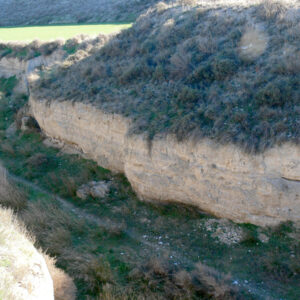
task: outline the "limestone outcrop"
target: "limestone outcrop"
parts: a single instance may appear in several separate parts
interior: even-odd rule
[[[300,147],[292,144],[286,144],[272,148],[261,154],[255,155],[249,155],[233,145],[218,145],[208,139],[197,143],[190,141],[179,143],[171,136],[154,138],[150,148],[146,139],[141,135],[137,136],[127,135],[131,121],[119,115],[106,113],[90,104],[78,103],[72,103],[68,101],[55,101],[49,102],[37,99],[31,94],[30,103],[32,113],[42,130],[49,136],[80,147],[83,152],[100,165],[117,172],[124,172],[139,197],[144,200],[173,201],[194,205],[204,210],[220,217],[225,217],[237,222],[246,222],[262,225],[273,225],[285,220],[300,221]]]
[[[7,57],[9,58],[3,57],[0,61],[0,77],[8,78],[14,76],[18,79],[18,84],[16,88],[15,88],[17,92],[27,94],[28,92],[28,76],[37,68],[43,66],[47,67],[52,65],[58,62],[62,61],[65,56],[65,51],[61,50],[58,50],[47,56],[42,55],[28,60],[22,60],[16,57]]]

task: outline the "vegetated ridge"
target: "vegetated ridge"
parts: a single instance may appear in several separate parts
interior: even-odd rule
[[[132,21],[145,10],[158,1],[154,0],[88,0],[84,1],[80,0],[65,0],[61,1],[45,0],[39,0],[38,4],[33,0],[0,0],[0,26],[8,26],[46,24],[71,23],[123,22]]]
[[[21,61],[27,61],[40,56],[49,56],[55,52],[60,50],[64,50],[69,55],[74,53],[79,50],[84,50],[91,49],[95,45],[99,45],[103,44],[108,41],[110,35],[104,35],[100,34],[95,38],[91,38],[85,35],[79,35],[73,38],[67,39],[68,40],[61,39],[53,40],[55,41],[44,42],[37,39],[29,43],[23,42],[0,42],[0,60],[3,58],[9,59],[10,58],[16,58]]]
[[[298,1],[260,1],[252,3],[237,1],[225,4],[220,2],[208,2],[198,6],[169,5],[160,3],[139,18],[132,28],[122,32],[99,49],[95,46],[92,51],[78,51],[60,67],[43,74],[33,90],[39,99],[52,101],[53,99],[88,102],[108,112],[117,113],[129,117],[134,122],[129,132],[137,134],[146,132],[150,141],[157,134],[175,134],[179,141],[190,138],[197,141],[206,137],[220,143],[233,143],[249,153],[261,152],[277,144],[288,142],[299,144],[300,132],[300,87],[299,83],[300,61],[300,17]]]

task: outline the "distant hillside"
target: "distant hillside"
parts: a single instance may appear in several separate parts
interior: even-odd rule
[[[142,12],[158,1],[156,0],[84,0],[41,0],[37,1],[31,0],[0,0],[0,26],[30,25],[37,24],[66,23],[86,23],[109,22],[113,22],[132,21]]]
[[[190,137],[197,140],[206,137],[221,143],[233,143],[250,152],[260,152],[275,145],[288,142],[300,143],[300,87],[299,83],[300,61],[300,3],[296,1],[214,1],[208,1],[200,6],[179,5],[171,7],[163,3],[158,4],[146,14],[140,17],[132,28],[120,34],[102,47],[95,46],[91,52],[79,51],[57,71],[52,71],[42,77],[36,91],[40,99],[51,100],[55,99],[91,102],[105,110],[125,115],[133,120],[132,133],[147,132],[150,139],[156,134],[175,133],[179,141]]]

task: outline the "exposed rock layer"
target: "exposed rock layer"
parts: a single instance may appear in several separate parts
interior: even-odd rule
[[[105,113],[89,104],[54,101],[50,102],[37,100],[32,94],[30,102],[33,115],[47,135],[65,142],[80,147],[82,151],[103,166],[117,172],[124,172],[134,189],[141,198],[147,200],[176,201],[197,206],[204,210],[221,217],[229,218],[237,222],[248,222],[261,225],[273,225],[285,220],[300,221],[300,147],[289,143],[279,147],[275,147],[260,155],[249,155],[232,145],[222,146],[208,140],[204,140],[198,143],[189,142],[179,143],[170,136],[162,138],[155,138],[149,150],[149,144],[143,136],[131,136],[127,135],[130,124],[129,120],[119,115]]]
[[[0,59],[0,77],[8,78],[14,76],[18,79],[18,84],[16,88],[16,92],[28,94],[28,76],[37,68],[43,66],[50,66],[58,62],[63,60],[65,53],[63,50],[53,52],[50,56],[43,56],[43,55],[33,58],[29,60],[21,60],[18,58],[11,57],[5,58]]]

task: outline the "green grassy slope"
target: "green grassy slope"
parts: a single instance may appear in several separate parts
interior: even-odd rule
[[[115,33],[120,31],[123,29],[129,28],[132,24],[96,24],[92,25],[56,25],[48,26],[8,27],[0,27],[0,41],[19,41],[17,42],[31,41],[37,39],[44,41],[54,40],[60,38],[69,39],[81,34],[93,36],[94,35]]]
[[[62,99],[91,102],[105,110],[122,114],[133,119],[132,133],[146,132],[150,139],[157,134],[175,133],[179,141],[189,137],[198,140],[207,137],[221,143],[234,143],[249,152],[260,152],[277,144],[288,142],[299,143],[300,137],[299,123],[300,107],[300,93],[299,76],[300,68],[299,3],[286,1],[285,4],[267,2],[263,4],[233,6],[211,5],[196,7],[158,5],[141,18],[129,29],[118,35],[103,47],[86,53],[85,59],[82,52],[74,56],[60,69],[43,75],[35,91],[38,97],[45,100]]]

